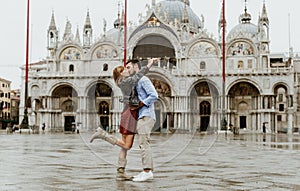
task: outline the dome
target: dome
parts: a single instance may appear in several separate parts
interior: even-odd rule
[[[187,4],[186,2],[185,4],[183,0],[165,0],[156,4],[155,13],[156,15],[160,17],[164,20],[166,18],[168,18],[164,21],[168,23],[173,22],[174,24],[175,17],[178,21],[182,21],[184,17],[184,10],[186,7],[187,11],[187,14],[190,26],[196,29],[197,29],[201,26],[201,22],[199,18],[192,10],[189,5],[189,1]]]
[[[112,40],[116,41],[121,38],[123,39],[123,32],[120,32],[120,30],[116,28],[113,28],[107,31],[106,36]]]
[[[234,34],[237,33],[241,32],[251,34],[253,36],[255,36],[258,32],[258,27],[255,25],[251,23],[251,15],[247,12],[247,8],[245,6],[244,13],[240,15],[239,20],[240,20],[240,24],[239,24],[232,29],[229,33],[228,35],[229,37]]]
[[[113,28],[109,30],[106,33],[106,37],[108,38],[117,44],[122,43],[123,43],[124,39],[124,33],[123,28],[121,31],[120,28]],[[135,29],[134,26],[128,26],[128,34],[130,35],[133,30]]]
[[[251,23],[241,23],[237,25],[228,33],[229,38],[233,34],[241,32],[246,33],[248,33],[254,36],[255,35],[256,35],[258,31],[258,27],[255,25]]]
[[[114,23],[114,28],[119,28],[122,24],[123,26],[123,22],[119,19],[121,18],[119,18],[115,20]]]

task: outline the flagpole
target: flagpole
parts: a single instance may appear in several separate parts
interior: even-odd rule
[[[124,60],[123,58],[124,62],[124,68],[126,65],[127,49],[127,0],[125,0],[124,11]]]
[[[222,5],[222,23],[223,27],[222,34],[222,124],[223,130],[225,127],[225,133],[227,136],[227,125],[225,113],[225,79],[226,74],[225,73],[225,63],[226,59],[225,46],[225,30],[226,26],[225,15],[225,0],[223,0]]]
[[[26,28],[27,26],[26,35],[26,50],[25,73],[25,86],[24,103],[24,117],[21,123],[21,128],[28,128],[28,114],[27,110],[28,104],[28,77],[29,53],[29,35],[30,13],[30,0],[27,0],[27,23]]]

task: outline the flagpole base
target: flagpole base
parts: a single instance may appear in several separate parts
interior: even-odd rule
[[[28,119],[28,115],[27,108],[25,108],[24,113],[24,117],[20,125],[20,128],[23,129],[28,129],[29,128]]]

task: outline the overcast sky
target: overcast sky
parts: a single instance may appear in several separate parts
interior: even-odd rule
[[[93,29],[93,37],[99,37],[103,32],[103,17],[107,22],[107,30],[112,29],[114,20],[117,18],[118,6],[118,2],[124,3],[124,0],[30,0],[30,62],[35,62],[41,60],[47,56],[47,32],[50,22],[52,11],[54,11],[56,24],[60,32],[60,40],[63,35],[67,18],[72,23],[72,32],[75,34],[78,25],[80,34],[82,42],[83,25],[85,21],[87,10],[89,10]],[[26,33],[26,22],[27,0],[10,0],[5,2],[0,8],[1,27],[0,34],[1,45],[0,48],[1,57],[0,68],[0,77],[12,81],[12,89],[20,88],[21,83],[21,72],[20,67],[25,65]],[[270,47],[271,52],[275,53],[282,52],[288,52],[290,43],[295,52],[300,52],[300,38],[296,36],[300,33],[299,21],[300,15],[299,9],[300,5],[300,0],[265,0],[270,23],[270,38],[271,42]],[[217,38],[218,22],[220,14],[222,0],[190,0],[191,8],[200,18],[202,13],[205,19],[204,27]],[[238,23],[239,14],[243,13],[245,2],[244,0],[226,0],[226,6],[227,33]],[[145,4],[151,4],[152,0],[127,0],[128,21],[138,22],[138,13],[142,12],[145,16]],[[248,13],[252,14],[252,23],[257,24],[258,16],[262,11],[263,0],[247,0]],[[157,3],[162,0],[156,0]]]

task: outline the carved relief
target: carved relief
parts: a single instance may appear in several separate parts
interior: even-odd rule
[[[151,80],[155,88],[158,93],[158,94],[162,94],[162,96],[171,96],[171,91],[170,86],[166,83],[156,79],[152,78]]]
[[[78,51],[78,49],[74,47],[69,47],[71,48],[68,48],[64,50],[63,51],[60,56],[60,60],[81,60],[81,53],[79,49]]]
[[[195,89],[196,91],[198,96],[209,96],[211,95],[209,87],[207,84],[203,84],[202,86],[197,85],[196,87],[195,85]]]
[[[160,24],[157,18],[156,17],[152,17],[148,19],[148,27],[153,27],[161,25]]]
[[[262,48],[261,52],[264,53],[268,53],[269,51],[269,49],[268,44],[262,44]]]
[[[71,112],[75,110],[76,108],[75,109],[75,104],[71,99],[67,99],[69,100],[64,101],[61,106],[62,111],[67,112]]]
[[[228,50],[228,55],[231,56],[237,56],[250,55],[254,55],[254,49],[250,44],[243,42],[237,42],[230,46],[230,48]]]
[[[243,82],[241,82],[237,84],[232,87],[229,93],[229,95],[234,96],[255,96],[259,95],[259,92],[255,86],[249,83]]]
[[[217,51],[215,47],[210,43],[206,42],[201,42],[199,43],[198,43],[194,45],[190,48],[189,55],[191,57],[193,57],[201,55],[217,55]]]
[[[99,47],[94,51],[93,58],[94,59],[111,58],[116,58],[117,56],[117,50],[112,47],[113,46],[107,45],[102,45]]]
[[[208,96],[215,97],[219,95],[217,88],[213,85],[214,84],[209,83],[202,81],[204,82],[199,82],[199,83],[195,85],[191,92],[191,96],[195,98],[196,97]]]

